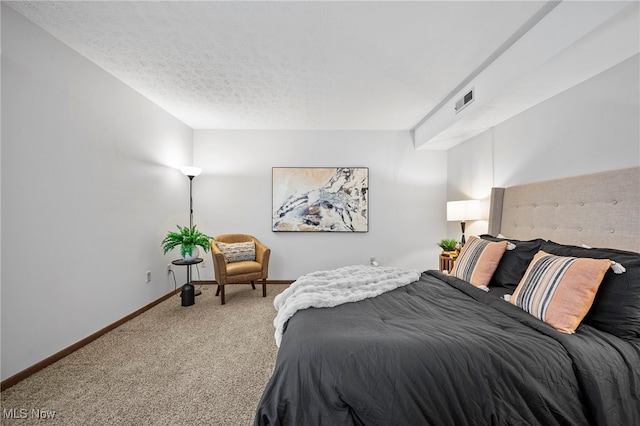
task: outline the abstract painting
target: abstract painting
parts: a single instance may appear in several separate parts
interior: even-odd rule
[[[272,230],[276,232],[368,232],[368,168],[362,167],[314,167],[310,168],[294,167],[274,167],[272,171],[273,199]]]

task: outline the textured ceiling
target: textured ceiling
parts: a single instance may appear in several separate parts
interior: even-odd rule
[[[11,7],[194,129],[337,129],[410,130],[451,93],[543,6],[544,2],[501,1],[321,2],[277,2],[151,1],[7,2]]]

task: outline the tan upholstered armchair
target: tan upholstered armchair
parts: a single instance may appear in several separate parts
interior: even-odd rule
[[[266,297],[266,280],[268,276],[268,267],[270,255],[270,249],[263,244],[256,238],[250,235],[242,234],[225,234],[214,237],[211,243],[211,250],[215,273],[215,278],[218,286],[216,296],[220,295],[221,299],[221,304],[225,304],[225,285],[232,284],[250,283],[255,290],[255,281],[262,280],[262,287],[263,297]],[[239,245],[234,243],[247,243],[249,242],[255,243],[255,257],[254,259],[251,252],[242,251],[243,249],[235,250],[235,247],[244,247],[248,245]],[[224,254],[220,247],[226,250],[227,255]],[[250,244],[248,246],[254,246]]]

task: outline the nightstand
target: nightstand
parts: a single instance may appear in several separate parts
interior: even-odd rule
[[[439,270],[441,271],[445,271],[450,272],[453,268],[454,262],[458,256],[452,257],[449,255],[444,254],[440,254],[439,259]]]

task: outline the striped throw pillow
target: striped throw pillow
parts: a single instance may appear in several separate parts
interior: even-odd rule
[[[607,259],[582,258],[558,256],[539,251],[532,260],[527,270],[510,299],[510,303],[514,304],[539,319],[549,324],[559,331],[567,333],[574,333],[576,329],[592,305],[596,294],[606,272],[611,266],[611,261]]]
[[[216,244],[225,257],[225,262],[230,263],[244,261],[255,261],[256,257],[255,242],[251,241],[250,242],[230,243],[216,242]]]
[[[508,241],[492,242],[473,236],[472,235],[462,249],[454,264],[451,275],[464,280],[475,286],[487,286],[489,283],[508,245]]]

